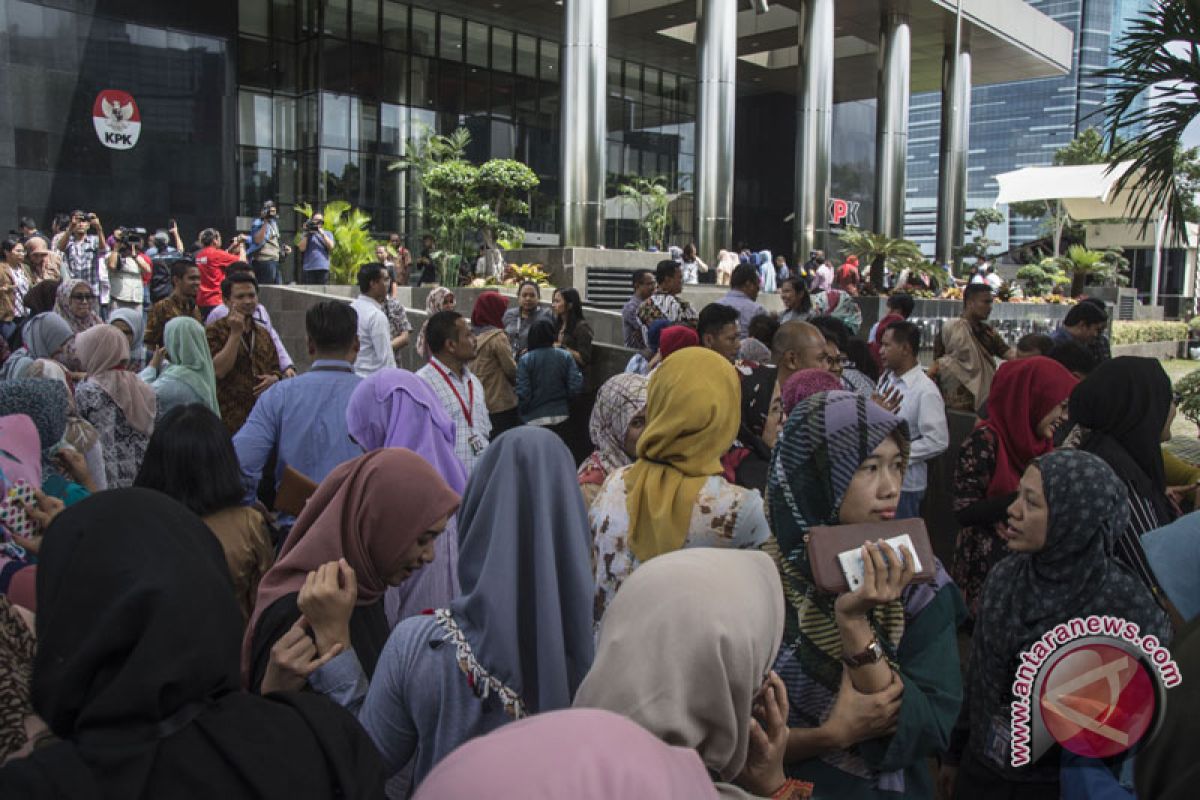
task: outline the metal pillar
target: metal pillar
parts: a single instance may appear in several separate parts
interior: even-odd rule
[[[563,201],[562,242],[564,246],[603,246],[605,237],[606,126],[606,104],[608,0],[565,0],[561,84],[561,188]]]
[[[877,100],[875,194],[875,232],[894,238],[903,237],[906,188],[906,165],[910,95],[911,31],[907,15],[892,11],[885,13],[881,29]]]
[[[967,164],[971,92],[971,56],[965,36],[958,35],[946,47],[943,62],[937,220],[935,258],[939,265],[954,263],[954,251],[963,244],[967,180]]]
[[[804,263],[812,249],[826,249],[829,236],[828,208],[830,195],[833,97],[834,87],[834,0],[802,0],[800,7],[796,158],[795,169],[795,214],[793,231],[796,263]]]
[[[701,257],[715,263],[718,250],[732,248],[732,221],[736,100],[737,24],[738,3],[734,0],[703,0],[698,36],[698,99],[696,127],[695,197],[697,244]]]

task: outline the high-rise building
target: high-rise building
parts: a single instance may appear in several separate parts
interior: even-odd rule
[[[1104,127],[1098,113],[1107,93],[1103,82],[1093,76],[1096,70],[1109,66],[1111,49],[1125,31],[1131,19],[1151,6],[1151,0],[1029,0],[1029,4],[1073,32],[1074,47],[1070,72],[1059,75],[972,88],[966,210],[993,206],[998,190],[995,175],[1025,167],[1050,165],[1056,151],[1089,127]],[[935,219],[938,193],[939,93],[914,94],[911,102],[905,233],[931,255],[934,251]],[[999,241],[1002,248],[1041,237],[1040,222],[1012,215],[1006,224],[989,229],[989,238]]]

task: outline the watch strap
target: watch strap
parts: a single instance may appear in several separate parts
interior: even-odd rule
[[[855,668],[865,666],[876,663],[882,660],[884,656],[883,648],[879,643],[877,638],[873,638],[864,650],[857,654],[851,656],[843,655],[842,660],[848,667]]]

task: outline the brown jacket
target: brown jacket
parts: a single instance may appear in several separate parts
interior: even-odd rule
[[[480,380],[484,388],[486,404],[490,414],[495,414],[515,408],[518,403],[514,388],[516,376],[516,365],[509,340],[503,329],[491,328],[480,334],[477,339],[476,358],[471,364],[471,370]]]

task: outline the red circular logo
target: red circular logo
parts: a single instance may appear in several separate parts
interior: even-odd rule
[[[1041,685],[1039,701],[1045,727],[1058,743],[1072,752],[1085,757],[1106,758],[1129,750],[1145,735],[1154,718],[1156,704],[1153,680],[1141,662],[1120,648],[1103,644],[1084,644],[1072,649],[1053,664]]]

